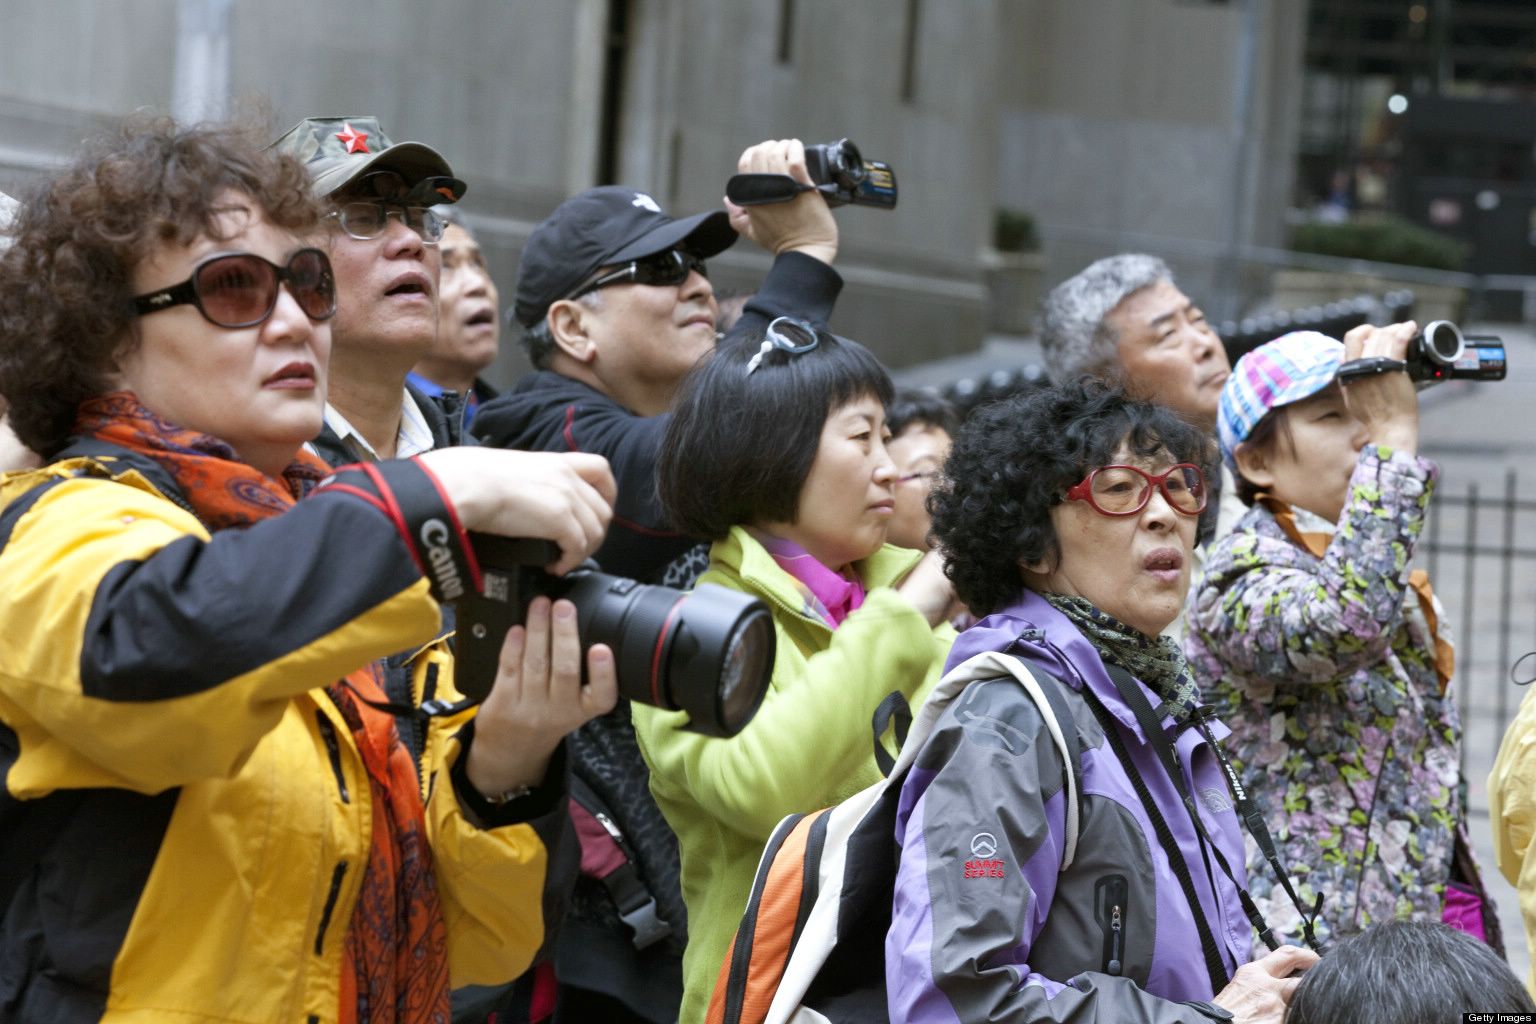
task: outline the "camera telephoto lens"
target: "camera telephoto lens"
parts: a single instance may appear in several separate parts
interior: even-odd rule
[[[524,620],[530,603],[537,595],[569,599],[575,606],[582,645],[607,644],[614,652],[621,696],[645,704],[688,713],[688,730],[726,738],[742,730],[756,712],[771,680],[776,644],[771,616],[764,602],[741,592],[706,584],[690,592],[605,574],[590,563],[560,578],[539,569],[556,558],[559,550],[548,542],[470,534],[481,575],[481,584],[455,603],[455,688],[471,701],[484,701],[494,684],[506,631]]]
[[[771,675],[775,645],[770,613],[761,601],[739,592],[707,584],[689,592],[581,569],[562,578],[547,578],[543,589],[552,597],[566,597],[576,605],[583,644],[607,643],[615,652],[621,695],[660,708],[687,712],[690,730],[713,736],[731,736],[743,729],[761,702]]]

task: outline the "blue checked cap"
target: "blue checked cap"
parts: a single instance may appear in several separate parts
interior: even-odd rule
[[[1244,355],[1237,363],[1224,386],[1219,403],[1218,436],[1223,458],[1229,468],[1235,469],[1234,449],[1250,436],[1256,426],[1271,410],[1309,398],[1326,388],[1334,379],[1343,360],[1344,346],[1340,341],[1314,331],[1297,331],[1264,344]]]

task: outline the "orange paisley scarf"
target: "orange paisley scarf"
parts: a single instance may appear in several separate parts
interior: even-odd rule
[[[370,664],[325,690],[351,730],[369,779],[372,833],[359,896],[345,935],[341,980],[340,1021],[344,1024],[447,1024],[450,1012],[446,930],[435,881],[416,766],[400,739],[391,716],[353,698],[385,701],[376,665]],[[119,446],[153,460],[173,478],[187,504],[210,531],[244,527],[288,510],[331,470],[322,460],[301,450],[277,480],[240,461],[234,449],[218,438],[177,427],[146,409],[131,392],[119,391],[85,401],[78,410],[75,433]]]

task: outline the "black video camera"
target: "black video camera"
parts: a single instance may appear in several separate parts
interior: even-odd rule
[[[814,190],[822,193],[830,207],[851,204],[893,209],[897,201],[897,186],[893,169],[885,162],[865,160],[857,147],[846,138],[837,142],[805,146],[806,166],[814,185],[805,185],[786,175],[763,173],[738,174],[731,177],[726,186],[727,199],[741,207],[789,201],[802,192]]]
[[[770,613],[761,601],[733,590],[706,584],[690,592],[600,573],[591,563],[559,578],[540,569],[559,555],[549,542],[469,534],[482,575],[481,592],[470,591],[456,603],[455,687],[465,696],[479,702],[487,696],[496,677],[501,649],[508,629],[524,620],[529,603],[539,594],[574,602],[582,644],[607,643],[615,652],[620,696],[658,708],[687,711],[690,731],[728,738],[741,730],[754,715],[765,694],[772,674],[776,641]]]
[[[1361,358],[1344,363],[1337,373],[1341,384],[1376,374],[1401,370],[1406,372],[1419,391],[1452,378],[1485,381],[1504,380],[1507,370],[1505,345],[1500,338],[1492,335],[1465,336],[1457,325],[1448,320],[1431,321],[1410,340],[1404,361],[1380,357]]]

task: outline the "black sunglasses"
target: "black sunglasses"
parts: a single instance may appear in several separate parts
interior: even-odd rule
[[[695,269],[703,276],[708,276],[704,260],[683,250],[674,248],[633,261],[580,287],[566,298],[573,300],[598,289],[620,283],[634,283],[659,286],[680,286]]]
[[[286,283],[297,304],[311,320],[324,321],[336,313],[336,288],[328,255],[318,248],[301,248],[281,267],[253,253],[217,253],[200,262],[187,280],[173,286],[133,298],[134,311],[141,316],[182,304],[194,304],[208,322],[224,328],[245,328],[265,322],[275,308],[280,285]]]

